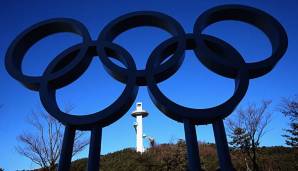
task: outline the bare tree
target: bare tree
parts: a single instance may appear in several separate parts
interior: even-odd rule
[[[28,123],[34,128],[31,133],[27,131],[18,136],[17,139],[22,145],[15,146],[18,153],[28,158],[33,162],[40,166],[40,167],[50,171],[55,170],[56,164],[59,158],[60,154],[60,149],[62,145],[63,135],[63,125],[54,118],[47,113],[40,110],[38,112],[32,111],[28,118]],[[81,151],[88,145],[88,141],[82,140],[84,133],[80,131],[77,131],[74,143],[73,156]],[[73,106],[68,106],[65,110],[67,113],[73,109]]]
[[[271,114],[266,111],[271,103],[271,101],[262,101],[262,103],[259,107],[255,104],[249,104],[247,108],[244,109],[240,108],[236,113],[236,118],[227,120],[227,123],[229,135],[232,140],[230,144],[239,149],[249,159],[252,164],[253,171],[258,171],[259,169],[257,162],[257,149],[260,144],[261,138],[266,132],[266,128],[269,124],[271,120]]]
[[[281,103],[279,107],[280,112],[290,119],[290,129],[287,129],[285,130],[287,134],[283,135],[286,139],[286,144],[295,148],[297,148],[298,146],[298,95],[295,96],[290,98],[284,98]]]
[[[154,148],[156,146],[156,142],[154,138],[152,137],[147,135],[143,135],[143,138],[147,139],[150,145],[150,148]]]

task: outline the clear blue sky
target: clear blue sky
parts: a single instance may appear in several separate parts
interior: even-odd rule
[[[93,39],[96,39],[100,31],[109,21],[125,13],[142,10],[152,10],[162,12],[171,16],[178,20],[187,32],[192,32],[193,25],[197,17],[204,11],[217,5],[232,3],[244,4],[259,8],[271,14],[282,23],[288,33],[289,41],[288,51],[272,72],[262,77],[251,81],[248,91],[240,106],[244,107],[250,102],[259,102],[263,99],[272,99],[273,103],[270,109],[273,113],[273,120],[269,128],[269,132],[263,137],[261,145],[269,146],[284,145],[284,139],[281,135],[288,122],[281,114],[276,111],[276,107],[282,98],[296,94],[298,81],[297,77],[298,21],[298,5],[296,0],[279,1],[275,0],[269,1],[221,1],[176,1],[172,0],[156,1],[116,1],[111,0],[104,2],[71,1],[67,2],[55,1],[0,1],[0,17],[1,23],[0,34],[0,104],[4,105],[0,110],[0,167],[10,170],[36,168],[34,164],[25,158],[17,154],[13,147],[17,145],[16,136],[30,128],[26,122],[26,118],[32,109],[37,109],[41,107],[37,92],[29,91],[9,76],[4,67],[4,58],[7,48],[15,36],[31,25],[43,20],[58,17],[67,17],[77,19],[86,25]],[[167,96],[179,103],[189,107],[210,107],[220,103],[232,95],[234,83],[232,80],[219,76],[206,69],[194,56],[193,52],[187,51],[185,61],[177,73],[169,79],[158,85]],[[103,69],[100,62],[96,58],[82,77],[72,84],[58,91],[58,101],[60,106],[70,103],[75,105],[74,113],[88,113],[100,110],[114,101],[120,94],[123,89],[124,85],[111,78]],[[227,21],[212,25],[205,32],[217,36],[233,45],[244,57],[246,61],[258,61],[271,53],[271,48],[268,40],[260,30],[243,23]],[[40,41],[27,53],[23,66],[25,73],[32,75],[40,75],[47,65],[59,52],[72,45],[80,42],[81,38],[70,34],[58,34]],[[184,137],[183,127],[180,123],[170,120],[158,111],[149,98],[146,87],[141,87],[137,97],[137,101],[142,101],[145,109],[151,113],[144,120],[144,129],[145,133],[155,138],[158,143],[164,143]],[[133,56],[139,68],[144,68],[148,55],[158,44],[170,36],[165,32],[155,28],[144,27],[128,31],[117,38],[116,42],[127,49]],[[132,124],[135,119],[129,115],[135,107],[133,106],[127,114],[112,125],[103,129],[102,154],[129,147],[135,146],[135,134]],[[209,125],[197,127],[198,140],[210,142],[214,142],[213,133]],[[88,154],[87,149],[78,157],[84,157]]]

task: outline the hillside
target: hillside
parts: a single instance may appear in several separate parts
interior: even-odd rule
[[[175,144],[161,144],[149,149],[141,155],[131,148],[124,149],[119,151],[107,154],[101,157],[101,171],[128,171],[133,170],[142,171],[170,170],[177,171],[186,170],[187,166],[186,153],[186,146],[184,141],[180,140]],[[298,170],[298,153],[294,149],[286,147],[263,147],[259,149],[259,162],[261,170],[288,171],[294,171]],[[216,148],[214,144],[200,144],[200,151],[202,166],[205,170],[216,170],[218,167],[218,163],[216,155]],[[235,150],[231,152],[232,158],[234,165],[237,170],[245,170],[245,164],[239,152]],[[87,164],[87,159],[83,158],[75,161],[72,164],[72,171],[81,171],[86,170]]]

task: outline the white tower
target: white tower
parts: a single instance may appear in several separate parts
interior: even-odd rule
[[[136,105],[136,110],[132,112],[132,116],[136,118],[136,123],[135,121],[134,126],[136,133],[136,151],[142,153],[144,152],[143,141],[143,128],[142,121],[143,117],[144,117],[148,116],[148,112],[144,111],[142,107],[142,103],[140,102],[139,101]]]

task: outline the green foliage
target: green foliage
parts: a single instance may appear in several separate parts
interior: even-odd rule
[[[101,160],[100,163],[102,171],[164,171],[168,170],[179,171],[187,170],[187,156],[186,145],[183,140],[179,140],[176,144],[160,144],[146,150],[143,154],[137,153],[134,149],[130,148],[125,149],[112,153],[101,156]],[[258,149],[258,157],[259,169],[263,171],[272,170],[277,171],[281,171],[285,170],[290,171],[294,171],[298,170],[298,153],[294,148],[282,147],[263,147]],[[203,169],[207,171],[214,171],[219,168],[215,144],[199,143],[201,163]],[[231,157],[236,170],[246,170],[246,164],[244,160],[241,156],[241,151],[234,149],[231,153]],[[87,167],[87,159],[86,158],[73,161],[71,171],[84,171]]]
[[[199,149],[201,164],[202,169],[206,170],[207,171],[211,170],[215,170],[219,167],[218,164],[217,154],[216,150],[216,146],[215,144],[205,143],[199,143]]]
[[[295,97],[283,99],[283,101],[280,106],[280,110],[282,114],[290,119],[290,128],[285,130],[287,132],[285,133],[287,134],[283,135],[286,139],[285,141],[287,145],[291,146],[292,147],[298,148],[298,95],[295,96]]]
[[[288,129],[284,130],[288,133],[286,135],[282,135],[287,139],[285,141],[287,145],[294,147],[296,147],[297,149],[298,145],[298,123],[292,122],[290,125],[290,129]]]
[[[88,162],[87,158],[82,158],[84,159],[80,159],[72,162],[71,167],[71,171],[82,171],[86,170],[87,166],[87,162]]]
[[[232,147],[236,149],[240,149],[241,151],[245,151],[250,148],[251,144],[249,134],[247,134],[245,130],[242,128],[240,128],[238,127],[233,130],[233,134],[230,136],[231,140],[229,143],[229,144],[233,146]]]
[[[138,153],[133,149],[126,149],[113,153],[107,154],[101,158],[101,170],[121,171],[134,170],[139,171],[148,170],[174,170],[172,171],[179,170],[186,170],[186,147],[185,142],[180,140],[177,144],[173,145],[174,144],[162,144],[151,148],[146,151],[142,154]]]
[[[278,146],[276,147],[264,147],[258,148],[258,156],[259,169],[262,171],[271,171],[269,170],[278,171],[285,171],[283,170],[290,171],[294,171],[298,170],[298,155],[297,151],[293,148],[291,148]],[[238,170],[246,170],[245,162],[241,156],[241,152],[239,151],[232,151],[232,159],[234,167]]]

